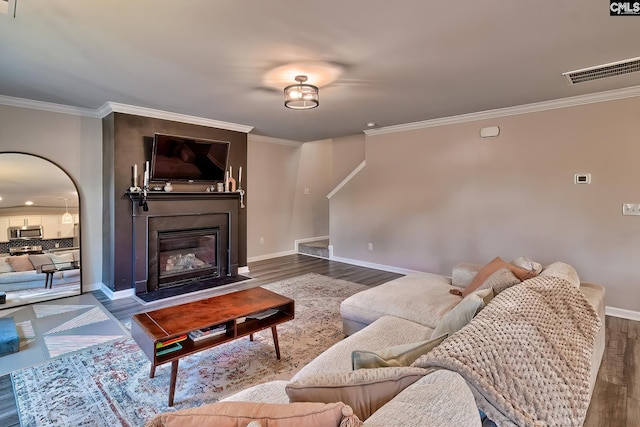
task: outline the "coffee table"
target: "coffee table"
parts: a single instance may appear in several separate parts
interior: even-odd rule
[[[260,287],[256,287],[188,303],[137,314],[132,317],[131,332],[132,336],[151,362],[150,378],[154,378],[156,366],[171,363],[171,375],[168,402],[168,406],[173,406],[179,359],[204,350],[248,335],[252,342],[254,333],[271,327],[277,359],[281,358],[276,325],[294,319],[294,300]],[[226,329],[224,333],[196,341],[190,338],[180,341],[181,348],[164,354],[158,346],[187,335],[191,332],[205,329],[216,325],[225,325]],[[276,313],[262,318],[251,318],[251,316],[274,308]]]

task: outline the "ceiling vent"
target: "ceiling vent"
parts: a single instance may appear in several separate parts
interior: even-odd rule
[[[563,73],[565,79],[569,85],[622,75],[640,71],[640,57],[582,69]]]

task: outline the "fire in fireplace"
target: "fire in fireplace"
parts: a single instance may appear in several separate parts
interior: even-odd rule
[[[167,231],[158,231],[158,288],[163,288],[182,285],[197,280],[204,280],[219,277],[221,272],[218,246],[220,231],[219,227],[189,230]]]

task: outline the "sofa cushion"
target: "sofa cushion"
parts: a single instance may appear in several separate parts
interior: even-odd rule
[[[320,403],[296,403],[280,404],[227,401],[160,414],[146,424],[146,427],[232,427],[245,426],[254,421],[258,422],[257,426],[268,427],[316,427],[339,426],[343,418],[343,410],[349,414],[349,409],[341,402],[328,404]]]
[[[410,343],[419,340],[429,340],[433,329],[410,321],[393,316],[383,316],[365,328],[338,342],[303,367],[293,376],[292,382],[307,376],[332,373],[343,373],[352,371],[351,354],[354,349],[374,351],[391,346]]]
[[[251,402],[274,403],[289,403],[289,398],[285,391],[285,387],[290,382],[286,380],[273,380],[265,383],[261,383],[251,387],[242,390],[224,398],[220,401],[240,401]]]
[[[467,296],[446,315],[434,330],[431,336],[432,339],[445,335],[449,336],[456,332],[470,322],[473,318],[494,296],[494,292],[492,288],[479,290]]]
[[[30,254],[29,259],[31,263],[35,269],[37,273],[42,273],[42,267],[48,268],[53,267],[52,262],[50,255],[46,254]]]
[[[389,367],[388,368],[362,369],[345,373],[320,375],[307,377],[290,383],[286,386],[286,392],[292,402],[343,402],[351,407],[356,415],[363,421],[401,391],[431,371],[422,368],[402,367]]]
[[[473,394],[463,377],[459,374],[448,370],[438,370],[423,377],[405,389],[382,407],[364,422],[364,427],[417,427],[432,426],[481,427],[481,421]]]
[[[20,272],[34,270],[34,266],[29,259],[29,254],[23,255],[16,255],[8,257],[7,260],[15,272]]]
[[[8,260],[9,256],[5,257],[0,257],[0,274],[3,273],[8,273],[16,271],[12,268],[12,267]]]
[[[431,340],[405,344],[394,346],[378,351],[356,350],[352,351],[352,364],[354,370],[361,369],[368,369],[386,367],[408,366],[420,356],[425,354],[438,345],[446,338],[446,334],[442,336]]]
[[[450,294],[451,283],[449,277],[432,274],[422,273],[413,273],[357,293],[344,300],[340,306],[340,311],[343,318],[361,323],[366,325],[385,315],[390,315],[402,318],[433,328],[448,311],[460,301],[460,297]]]

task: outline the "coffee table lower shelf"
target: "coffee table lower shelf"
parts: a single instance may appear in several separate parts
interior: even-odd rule
[[[294,319],[294,301],[288,298],[262,288],[254,288],[158,310],[137,314],[132,317],[131,332],[132,336],[151,362],[150,377],[154,379],[156,367],[168,363],[172,363],[168,402],[173,407],[179,360],[184,357],[247,336],[252,342],[254,333],[270,328],[272,332],[277,359],[281,359],[277,330],[278,324]],[[189,338],[180,342],[182,348],[166,354],[157,355],[157,344],[169,341],[188,334],[193,331],[223,324],[227,327],[225,334],[196,341]],[[277,313],[262,319],[249,319],[250,315],[274,308]],[[238,304],[244,300],[246,304]]]

